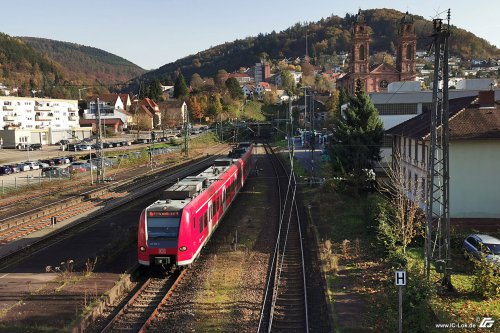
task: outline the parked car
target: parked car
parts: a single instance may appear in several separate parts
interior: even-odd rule
[[[480,260],[484,257],[485,259],[494,263],[500,267],[500,240],[492,236],[484,234],[471,234],[464,240],[463,245],[466,257],[472,257],[476,259]]]
[[[61,165],[65,164],[65,159],[60,157],[55,157],[57,158],[51,159],[54,161],[54,165]]]
[[[50,165],[50,164],[43,162],[39,161],[37,162],[36,162],[39,168],[40,169],[46,168],[51,166]]]
[[[9,166],[0,166],[0,174],[5,175],[11,174],[13,172],[11,167]]]
[[[105,142],[101,145],[103,145],[103,148],[112,148],[114,147],[113,143],[109,142]]]
[[[58,178],[69,177],[69,172],[67,168],[63,168],[55,167],[52,166],[47,168],[43,168],[41,172],[41,176],[45,178]]]
[[[26,161],[22,163],[25,164],[29,166],[30,170],[34,170],[39,169],[39,166],[37,162],[33,161]]]
[[[43,159],[45,160],[41,160],[38,162],[49,164],[47,165],[51,166],[55,165],[55,163],[53,159]]]
[[[29,150],[42,150],[42,144],[40,143],[34,143],[29,145],[28,145],[26,149]]]
[[[20,171],[30,171],[31,169],[29,165],[22,163],[18,163],[16,166],[18,167]]]
[[[92,150],[93,147],[89,144],[81,144],[80,143],[79,148],[78,150],[83,151],[87,151]]]
[[[90,165],[89,163],[81,162],[73,162],[68,168],[69,172],[85,172],[89,170],[90,170]]]
[[[78,144],[69,144],[68,143],[67,148],[66,150],[71,151],[79,151],[80,149],[79,150],[80,145]]]
[[[59,141],[55,144],[63,145],[67,145],[71,142],[70,141],[66,139],[63,139]]]
[[[18,166],[17,164],[13,164],[9,165],[5,165],[11,169],[11,173],[17,173],[21,172],[21,170]]]

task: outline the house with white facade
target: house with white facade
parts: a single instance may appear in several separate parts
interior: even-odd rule
[[[419,82],[412,82],[404,81],[402,82],[396,82],[389,84],[387,92],[373,92],[368,94],[377,110],[382,121],[385,131],[389,129],[429,110],[433,107],[432,98],[432,91],[425,90],[425,91],[420,90]],[[382,160],[380,165],[383,167],[391,162],[392,142],[392,138],[385,136],[381,151]],[[449,89],[449,99],[472,96],[478,96],[480,89]],[[497,90],[497,97],[500,97],[500,90]]]
[[[497,201],[500,196],[500,178],[497,173],[500,168],[500,103],[495,102],[495,91],[490,91],[479,92],[479,97],[465,97],[449,100],[449,107],[450,114],[449,123],[450,134],[449,153],[450,187],[450,215],[452,227],[460,224],[475,227],[489,227],[498,228],[500,224],[500,206]],[[425,194],[427,183],[427,172],[430,144],[430,111],[426,111],[386,131],[393,137],[393,151],[401,157],[399,161],[402,165],[402,169],[409,188]]]
[[[95,129],[96,128],[97,98],[99,99],[99,110],[102,126],[111,130],[114,132],[120,132],[127,128],[128,126],[130,114],[126,109],[131,107],[130,99],[128,94],[103,94],[87,103],[87,107],[83,111],[83,116],[80,120],[80,125],[85,126],[90,126]]]
[[[72,100],[7,96],[0,96],[0,108],[2,115],[0,118],[0,129],[3,129],[4,136],[2,138],[4,142],[4,147],[7,147],[33,143],[52,144],[62,139],[77,137],[81,138],[91,135],[85,129],[81,129],[79,125],[78,106],[78,100]],[[12,133],[7,133],[4,131],[23,131],[23,135],[19,136]]]
[[[255,87],[255,93],[260,97],[267,92],[272,92],[270,84],[266,82],[259,82]]]

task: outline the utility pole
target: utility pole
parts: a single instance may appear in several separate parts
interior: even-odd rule
[[[186,157],[189,157],[189,130],[190,132],[189,125],[189,115],[187,109],[184,116],[185,123],[184,130],[185,130],[184,137],[184,148]]]
[[[96,183],[104,183],[104,160],[101,133],[101,121],[99,105],[99,97],[96,100],[96,148],[97,168]],[[90,156],[92,159],[92,154]]]
[[[436,270],[443,275],[442,283],[452,290],[451,274],[450,238],[449,193],[449,106],[448,83],[449,74],[448,68],[450,25],[450,10],[448,10],[446,26],[443,26],[442,19],[433,19],[433,31],[435,59],[434,66],[433,95],[433,106],[431,114],[430,141],[430,149],[428,158],[427,175],[426,208],[427,221],[426,226],[425,259],[426,276],[429,280],[431,261],[435,261]]]

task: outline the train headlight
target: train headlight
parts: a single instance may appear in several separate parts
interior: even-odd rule
[[[187,250],[187,247],[185,246],[183,246],[179,248],[179,251],[183,251],[182,252]]]
[[[141,247],[139,248],[141,252],[145,252],[146,250],[147,249],[143,246],[139,246]]]

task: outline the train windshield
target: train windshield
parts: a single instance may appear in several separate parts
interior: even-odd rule
[[[148,217],[147,221],[147,225],[148,239],[152,240],[156,239],[175,238],[178,236],[179,227],[180,221],[180,217]]]

